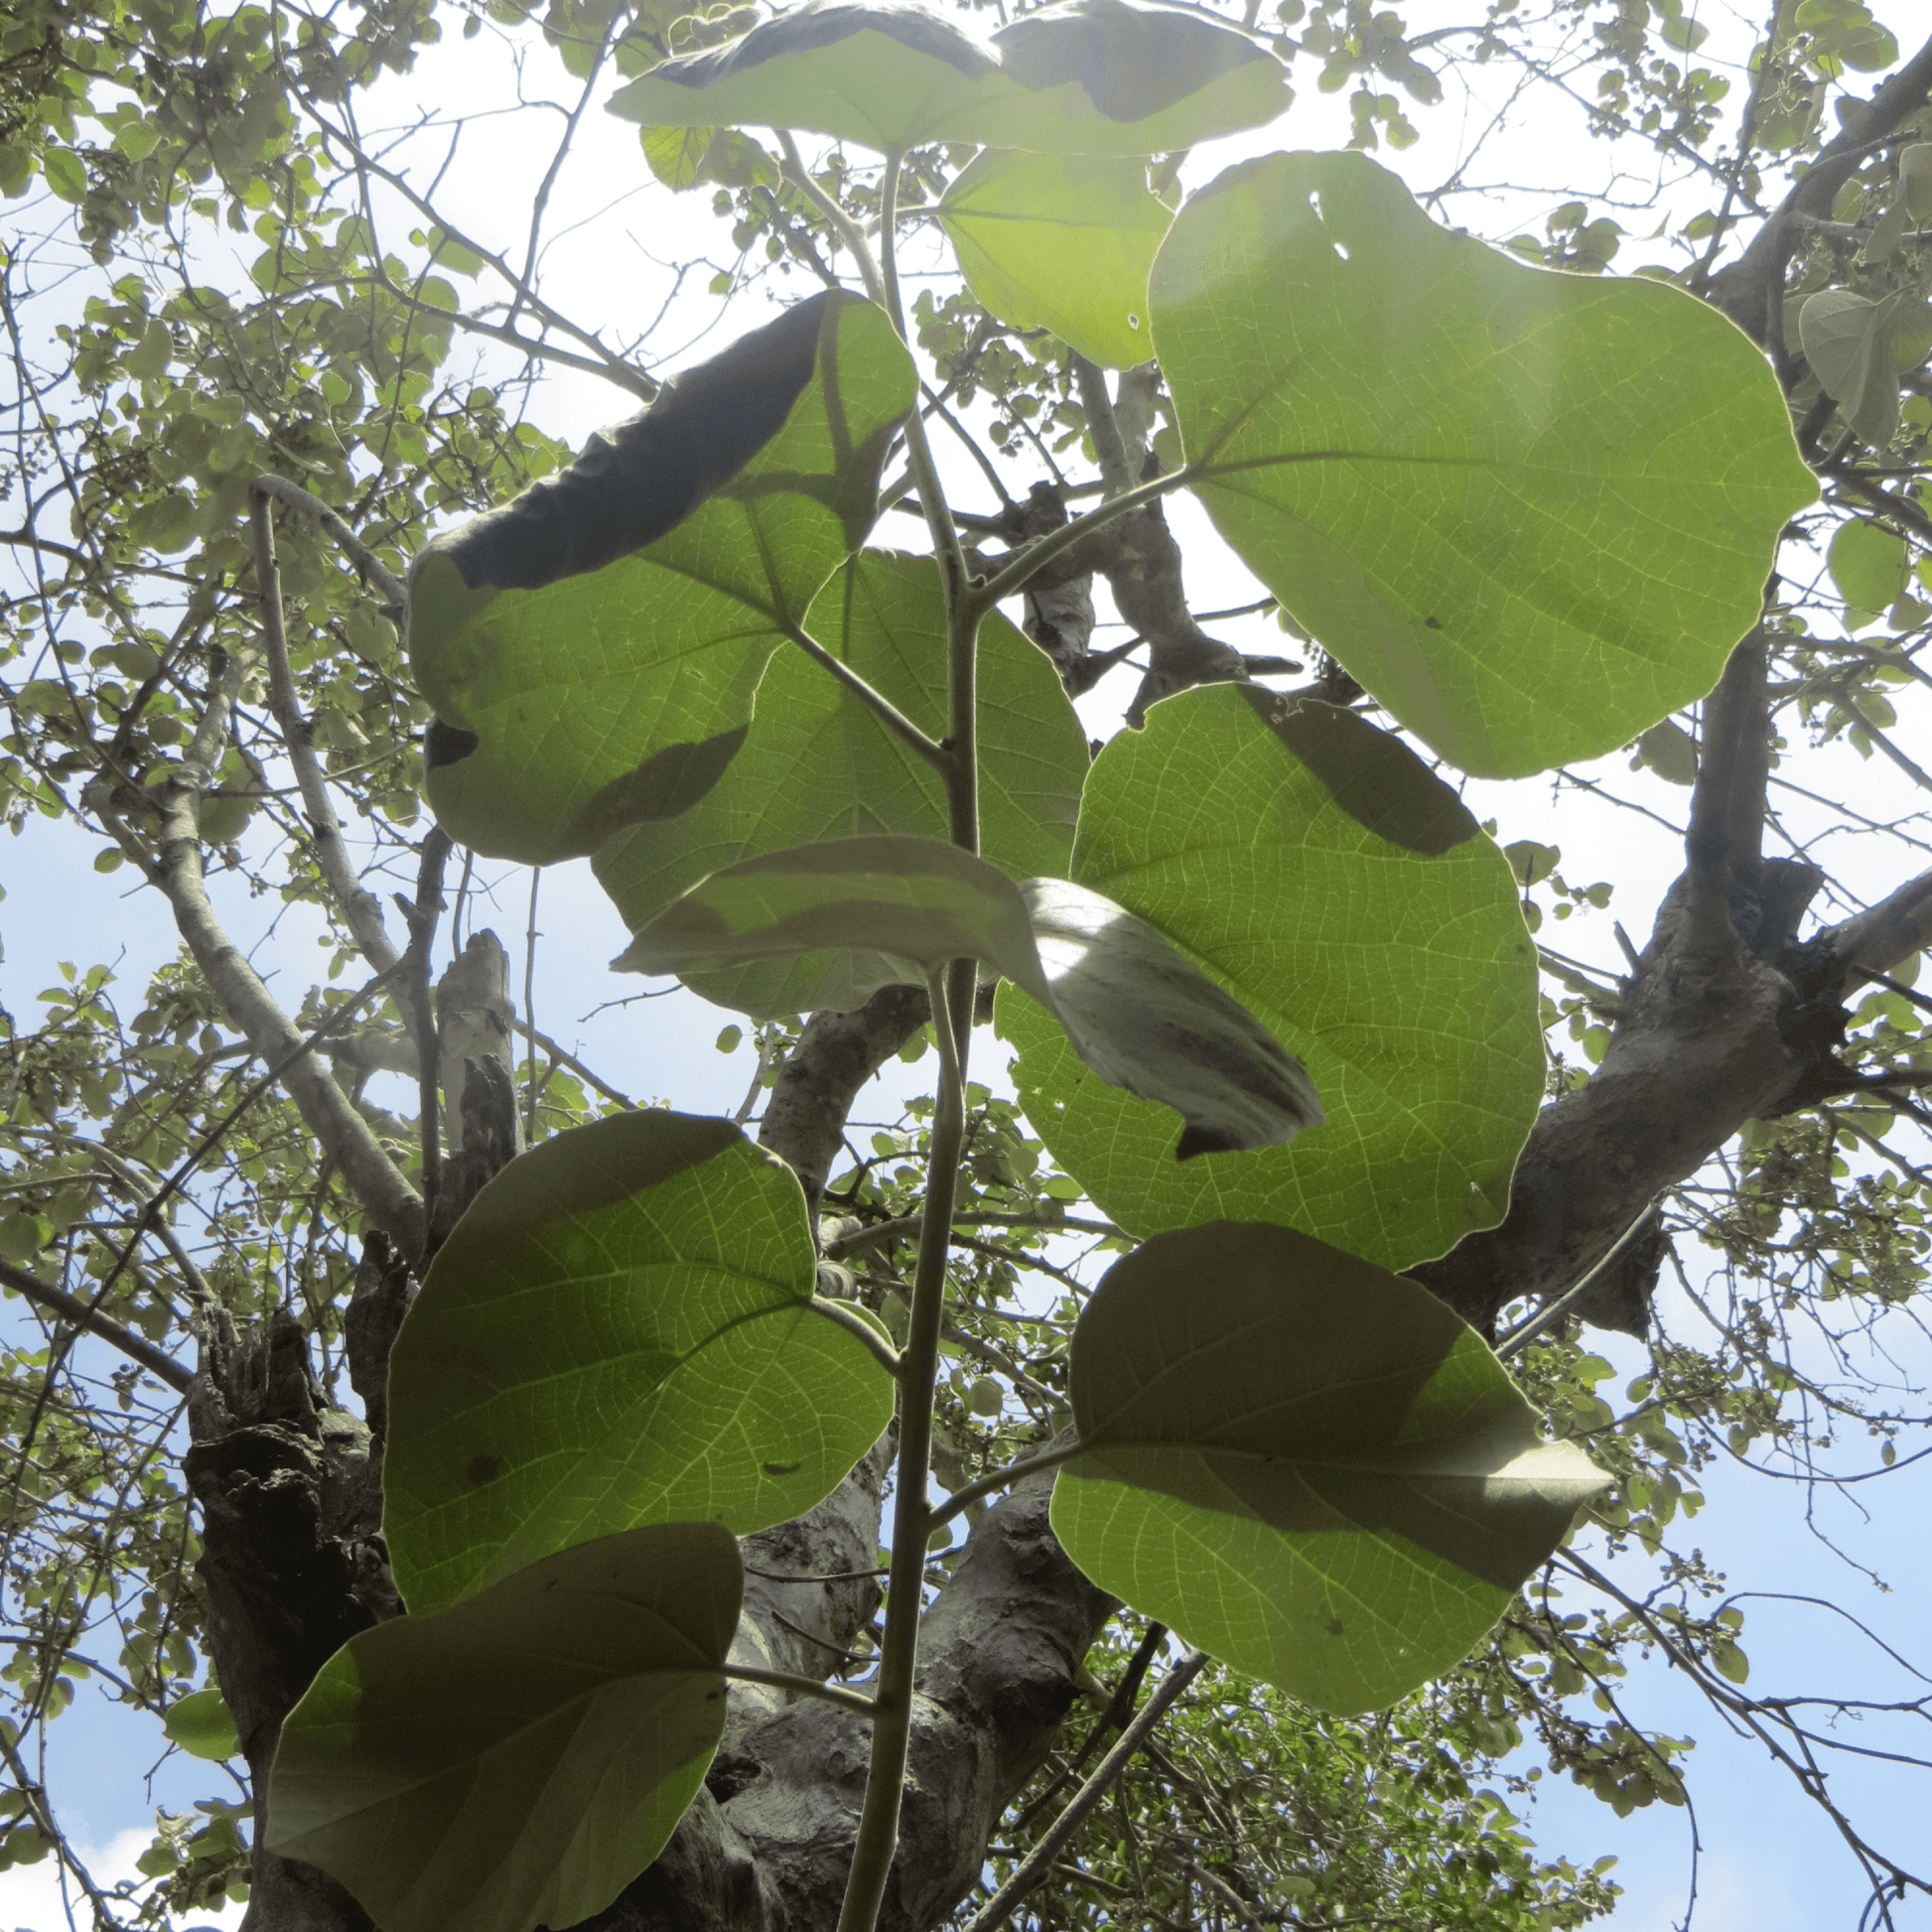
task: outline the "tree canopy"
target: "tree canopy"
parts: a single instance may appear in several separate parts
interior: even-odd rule
[[[1932,624],[1932,68],[1858,0],[1781,0],[1761,22],[1705,22],[1673,0],[1504,0],[1454,26],[1334,0],[1186,8],[1111,0],[956,12],[868,3],[142,8],[26,0],[0,29],[7,364],[0,808],[21,845],[8,929],[59,924],[53,870],[90,851],[164,960],[142,984],[86,957],[0,1008],[6,1507],[0,1868],[54,1861],[83,1924],[172,1926],[243,1898],[252,1932],[1330,1925],[1577,1926],[1614,1907],[1612,1869],[1540,1852],[1526,1800],[1557,1772],[1624,1814],[1695,1793],[1696,1755],[1627,1714],[1630,1681],[1672,1668],[1790,1773],[1846,1847],[1846,1897],[1875,1925],[1932,1896],[1932,1869],[1828,1781],[1839,1752],[1927,1769],[1925,1680],[1842,1599],[1820,1609],[1872,1643],[1865,1679],[1827,1698],[1750,1668],[1745,1621],[1780,1578],[1725,1579],[1689,1530],[1714,1463],[1829,1493],[1924,1453],[1927,1002],[1913,987],[1932,912],[1916,739]],[[162,1813],[134,1884],[92,1870],[41,1752],[87,1682],[208,1767],[198,1810]],[[592,1049],[532,1013],[539,875],[583,861],[629,937],[632,1046]],[[751,1079],[735,1117],[651,1105],[651,1043],[707,1024]],[[870,1122],[869,1082],[904,1063],[905,1112]]]

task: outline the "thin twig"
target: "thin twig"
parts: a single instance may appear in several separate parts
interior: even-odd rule
[[[1048,1871],[1059,1851],[1119,1777],[1147,1737],[1209,1661],[1205,1652],[1196,1650],[1173,1667],[1140,1713],[1025,1860],[967,1926],[964,1932],[995,1932]]]

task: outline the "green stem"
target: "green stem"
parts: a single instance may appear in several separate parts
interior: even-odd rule
[[[874,1710],[873,1741],[869,1778],[837,1932],[874,1932],[895,1858],[912,1716],[912,1696],[930,1515],[927,1500],[934,1398],[943,1314],[951,1216],[965,1129],[964,1069],[947,981],[959,982],[961,961],[928,971],[927,983],[940,1058],[940,1080],[934,1110],[928,1182],[906,1343],[900,1355],[900,1426],[886,1621]],[[965,1023],[970,1027],[972,962],[965,961]]]
[[[902,341],[905,336],[897,264],[896,234],[897,213],[897,195],[902,159],[901,151],[893,148],[886,155],[881,187],[881,241],[880,254],[886,310]]]
[[[796,624],[786,623],[785,634],[804,653],[850,691],[919,758],[943,773],[949,772],[955,760],[950,751],[927,735],[864,678]]]
[[[1019,592],[1037,571],[1107,523],[1193,481],[1196,472],[1188,467],[1150,481],[1105,501],[1093,511],[1041,537],[992,577],[974,584],[963,601],[976,621],[1002,599]]]
[[[801,1675],[759,1667],[727,1662],[721,1668],[723,1675],[729,1679],[773,1687],[834,1704],[871,1719],[875,1716],[874,1702],[862,1694]]]
[[[1069,1431],[1068,1437],[1029,1455],[1023,1456],[958,1490],[943,1504],[931,1510],[928,1516],[928,1532],[951,1520],[980,1498],[1008,1488],[1029,1475],[1061,1465],[1082,1453],[1082,1446],[1076,1434]]]
[[[900,1358],[889,1341],[849,1305],[826,1297],[814,1295],[809,1304],[813,1311],[851,1333],[867,1347],[890,1373],[897,1377],[900,1367]]]

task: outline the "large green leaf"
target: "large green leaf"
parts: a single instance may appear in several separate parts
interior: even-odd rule
[[[1148,319],[1148,284],[1155,253],[1173,220],[1170,209],[1149,190],[1145,162],[1135,158],[1051,156],[991,150],[978,157],[955,181],[936,209],[972,294],[993,316],[1021,328],[1043,327],[1097,364],[1127,366],[1149,360],[1154,352]]]
[[[1606,1481],[1577,1447],[1544,1440],[1535,1415],[1477,1334],[1423,1288],[1292,1230],[1260,1224],[1223,1222],[1158,1237],[1112,1268],[1083,1311],[1070,1346],[1070,1388],[1083,1453],[1059,1472],[1050,1515],[1066,1553],[1098,1585],[1239,1668],[1323,1709],[1350,1712],[1390,1704],[1463,1657],[1567,1532],[1576,1508]]]
[[[573,1925],[603,1908],[655,1858],[698,1789],[722,1731],[726,1691],[721,1669],[737,1626],[744,1579],[734,1538],[717,1524],[685,1523],[638,1530],[561,1552],[438,1615],[398,1617],[357,1634],[327,1663],[284,1726],[268,1792],[270,1848],[327,1869],[350,1890],[385,1932],[518,1932]]]
[[[945,837],[947,815],[942,780],[855,697],[797,650],[783,650],[766,669],[745,753],[703,802],[677,820],[620,833],[596,855],[596,874],[633,930],[710,873],[757,854],[843,837],[885,832]],[[983,623],[979,643],[980,827],[982,856],[1014,877],[1064,874],[1089,758],[1085,736],[1046,657],[997,613]],[[849,560],[812,606],[806,628],[917,724],[941,737],[946,713],[945,614],[937,566],[930,557],[866,551]],[[786,961],[746,965],[701,984],[706,997],[737,1009],[790,1012],[810,1009],[809,968]]]
[[[675,816],[705,794],[743,743],[759,679],[773,648],[872,523],[886,446],[915,393],[912,361],[882,311],[851,297],[816,296],[672,382],[644,414],[594,443],[562,476],[429,546],[412,577],[411,667],[438,715],[426,742],[429,795],[442,823],[460,840],[492,854],[538,864],[592,851],[621,826]]]
[[[937,14],[909,6],[807,0],[721,47],[661,64],[615,94],[611,111],[649,126],[762,125],[811,130],[882,151],[941,140],[1071,154],[1147,155],[1265,123],[1287,108],[1291,95],[1280,61],[1245,35],[1194,14],[1123,0],[1072,0],[1015,21],[981,42]]]
[[[1239,164],[1189,201],[1157,258],[1150,293],[1156,343],[1201,496],[1221,533],[1299,621],[1410,729],[1466,771],[1512,776],[1604,753],[1713,687],[1734,642],[1755,621],[1779,530],[1817,491],[1796,450],[1784,401],[1758,350],[1716,311],[1665,285],[1532,270],[1429,220],[1395,178],[1358,154],[1290,154]]]
[[[439,1253],[392,1351],[384,1525],[398,1587],[416,1613],[461,1599],[558,1549],[645,1524],[706,1518],[742,1535],[800,1514],[829,1493],[890,1424],[893,1382],[859,1338],[811,1309],[816,1262],[801,1190],[791,1172],[751,1146],[731,1123],[652,1109],[616,1116],[548,1140],[507,1167],[484,1187]]]
[[[1052,1014],[1095,1076],[1181,1113],[1185,1123],[1177,1155],[1282,1144],[1322,1115],[1304,1068],[1255,1018],[1131,913],[1099,895],[1061,880],[1035,880],[1018,887],[988,863],[942,841],[879,835],[846,839],[759,856],[714,874],[644,925],[618,964],[635,971],[679,973],[702,991],[711,973],[747,962],[777,961],[797,968],[783,985],[802,1007],[853,1008],[873,991],[968,955],[1014,981]]]
[[[1154,707],[1145,732],[1119,735],[1098,758],[1087,782],[1072,876],[1128,908],[1198,964],[1304,1061],[1321,1095],[1328,1125],[1295,1144],[1175,1165],[1170,1117],[1103,1084],[1078,1062],[1047,1016],[1003,987],[996,1014],[1000,1034],[1021,1049],[1015,1076],[1029,1118],[1062,1165],[1122,1226],[1141,1234],[1221,1218],[1275,1220],[1316,1231],[1386,1266],[1405,1267],[1503,1217],[1514,1163],[1540,1102],[1544,1077],[1534,959],[1508,863],[1450,792],[1398,741],[1345,710],[1288,702],[1257,688],[1223,685],[1194,690]]]

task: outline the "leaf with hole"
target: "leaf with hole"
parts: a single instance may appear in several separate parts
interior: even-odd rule
[[[1470,1327],[1425,1289],[1307,1236],[1273,1225],[1221,1222],[1157,1237],[1109,1270],[1079,1318],[1070,1350],[1069,1385],[1083,1452],[1057,1474],[1051,1523],[1068,1555],[1095,1583],[1218,1657],[1321,1709],[1348,1713],[1389,1705],[1464,1657],[1569,1530],[1575,1510],[1607,1482],[1576,1446],[1550,1441],[1501,1364]]]
[[[417,1614],[464,1598],[559,1549],[650,1523],[705,1519],[743,1535],[800,1515],[832,1490],[890,1424],[893,1381],[860,1339],[811,1308],[817,1273],[803,1195],[792,1172],[751,1145],[731,1122],[650,1109],[618,1115],[550,1139],[510,1164],[483,1189],[438,1254],[390,1357],[384,1527],[399,1589]]]
[[[915,391],[911,359],[882,311],[854,298],[827,294],[801,304],[669,384],[645,413],[593,442],[561,476],[431,544],[412,574],[410,632],[411,667],[437,714],[424,743],[431,802],[451,835],[492,855],[540,864],[593,851],[621,826],[673,817],[705,795],[743,744],[760,672],[784,632],[871,525],[884,454]]]
[[[863,0],[806,0],[721,47],[665,62],[617,91],[610,111],[650,126],[759,125],[813,131],[885,152],[941,140],[1065,154],[1150,155],[1262,124],[1284,111],[1292,97],[1280,60],[1243,34],[1197,14],[1126,0],[1074,0],[1014,20],[982,42],[937,13],[909,6],[865,4]]]
[[[1515,1162],[1543,1096],[1543,1048],[1535,1011],[1536,964],[1510,864],[1451,793],[1404,745],[1350,712],[1227,684],[1188,692],[1153,707],[1145,731],[1117,736],[1094,762],[1083,800],[1072,879],[1135,913],[1308,1066],[1328,1123],[1295,1144],[1174,1164],[1170,1118],[1093,1078],[1044,1016],[1003,987],[995,1013],[1000,1035],[1020,1049],[1015,1082],[1033,1128],[1107,1214],[1137,1235],[1219,1218],[1276,1220],[1319,1231],[1386,1266],[1406,1267],[1502,1218]]]
[[[1148,317],[1148,280],[1155,254],[1172,221],[1171,211],[1148,188],[1145,161],[1135,158],[1048,156],[1008,151],[985,151],[956,179],[935,210],[974,298],[994,317],[1023,329],[1043,327],[1096,364],[1124,367],[1149,360],[1154,352]]]
[[[725,1709],[723,1663],[737,1627],[744,1578],[734,1538],[717,1524],[683,1523],[632,1531],[556,1554],[439,1614],[399,1616],[358,1633],[327,1663],[284,1725],[268,1789],[269,1848],[330,1871],[387,1932],[520,1932],[575,1924],[606,1906],[654,1859],[699,1788],[721,1733]]]
[[[1188,200],[1157,258],[1150,293],[1156,342],[1197,490],[1221,533],[1293,616],[1409,728],[1465,771],[1512,776],[1610,751],[1715,685],[1730,648],[1755,620],[1780,529],[1817,491],[1796,450],[1784,401],[1758,350],[1721,315],[1661,283],[1545,273],[1431,222],[1399,181],[1359,154],[1292,154],[1241,163]]]

